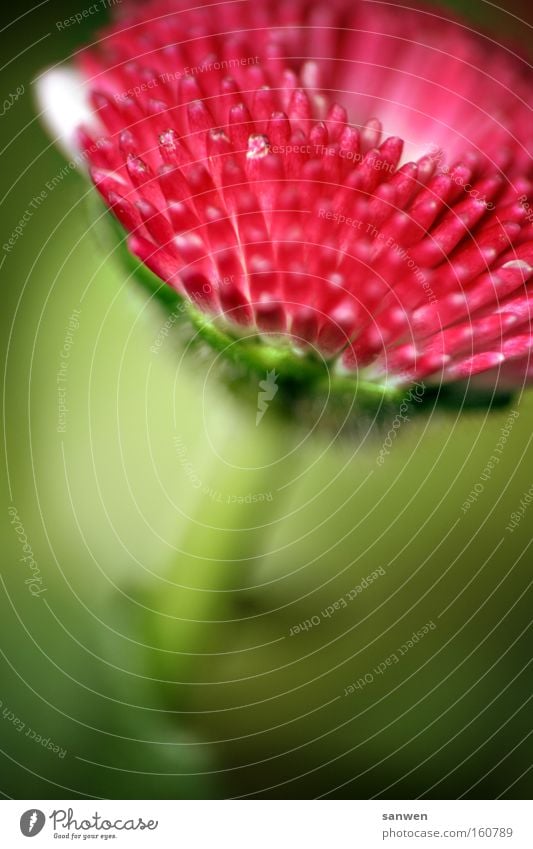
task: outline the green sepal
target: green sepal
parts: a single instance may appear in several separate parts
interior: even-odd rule
[[[412,390],[416,385],[399,387],[362,380],[356,375],[339,373],[327,362],[309,354],[302,353],[284,344],[269,344],[268,338],[260,335],[243,337],[216,323],[153,273],[129,251],[124,231],[95,191],[88,193],[86,203],[91,229],[102,249],[120,263],[137,283],[154,298],[166,313],[181,312],[181,324],[190,324],[189,350],[193,351],[202,344],[221,356],[231,367],[226,370],[226,383],[240,395],[245,394],[256,399],[258,381],[274,370],[284,404],[275,405],[293,418],[296,410],[300,416],[310,405],[328,407],[331,414],[323,417],[325,421],[333,420],[334,426],[345,413],[350,417],[362,412],[383,420],[404,401],[408,403],[410,412],[427,412],[436,407],[449,411],[499,409],[510,404],[514,396],[512,392],[478,388],[461,383],[423,386],[423,394],[412,404]]]

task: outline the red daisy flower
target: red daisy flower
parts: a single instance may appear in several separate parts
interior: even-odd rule
[[[106,203],[127,230],[129,250],[192,305],[198,328],[216,342],[236,348],[248,360],[294,374],[311,372],[316,362],[326,363],[329,373],[375,384],[385,391],[418,380],[435,383],[479,376],[494,386],[506,371],[516,386],[530,375],[533,240],[531,78],[529,66],[519,55],[436,11],[401,9],[362,0],[271,0],[267,3],[243,0],[189,9],[181,0],[157,1],[130,9],[79,57],[79,67],[92,112],[90,123],[75,137],[89,160],[91,176]],[[44,98],[53,108],[58,72],[50,72],[40,80]]]

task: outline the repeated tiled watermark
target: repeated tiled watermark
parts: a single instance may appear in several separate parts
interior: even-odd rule
[[[297,144],[270,144],[265,136],[267,143],[266,147],[269,153],[288,155],[295,154],[311,156],[318,158],[325,157],[336,157],[347,160],[354,163],[361,163],[366,160],[366,162],[373,170],[380,171],[386,171],[391,174],[395,172],[396,166],[384,159],[378,157],[372,158],[368,158],[368,153],[364,153],[335,146],[309,143]]]
[[[512,429],[519,416],[519,411],[513,410],[509,415],[504,425],[500,430],[500,435],[491,455],[486,464],[478,480],[461,506],[462,513],[465,514],[469,511],[472,505],[476,503],[480,495],[485,491],[485,483],[489,481],[492,475],[494,470],[499,463]]]
[[[526,194],[522,194],[518,199],[519,202],[526,213],[526,217],[525,221],[530,224],[533,223],[533,209]]]
[[[318,210],[318,217],[339,224],[344,224],[361,233],[376,242],[381,242],[382,246],[389,249],[397,254],[408,270],[412,272],[415,279],[423,291],[428,303],[436,304],[438,299],[433,290],[427,276],[411,256],[407,248],[401,245],[396,239],[382,231],[371,222],[365,221],[321,206]]]
[[[165,321],[160,328],[150,347],[150,352],[154,354],[158,355],[165,342],[171,333],[174,326],[179,319],[187,309],[187,303],[183,301],[178,303],[176,307],[170,312]]]
[[[47,198],[68,176],[82,167],[91,153],[99,150],[103,142],[100,137],[86,149],[77,153],[56,172],[44,185],[39,192],[33,195],[19,221],[7,240],[2,246],[4,253],[10,253],[22,236],[27,226],[37,211],[43,204]]]
[[[68,319],[62,346],[59,352],[58,363],[58,368],[56,374],[56,388],[58,411],[58,415],[56,429],[57,433],[66,433],[67,429],[67,421],[69,410],[67,400],[67,388],[71,354],[75,339],[75,335],[80,326],[79,322],[79,318],[81,314],[81,309],[74,308]]]
[[[398,411],[392,420],[391,425],[377,455],[376,462],[379,466],[383,465],[387,456],[389,455],[393,444],[397,437],[399,431],[403,424],[410,421],[408,413],[414,403],[420,404],[422,402],[424,393],[426,388],[424,382],[417,382],[411,386],[400,403]]]
[[[289,636],[295,636],[304,632],[311,630],[319,625],[325,620],[329,620],[339,611],[345,608],[370,586],[380,578],[386,574],[386,570],[380,566],[364,578],[356,585],[318,613],[299,623],[292,626],[289,630]]]
[[[183,70],[162,72],[140,83],[113,94],[114,100],[118,103],[136,98],[161,86],[165,86],[170,83],[179,81],[181,78],[198,76],[206,72],[222,70],[229,71],[239,67],[244,67],[258,64],[260,60],[259,55],[243,57],[208,61],[196,66],[185,66]]]
[[[274,369],[266,372],[265,378],[259,382],[259,390],[257,400],[256,426],[258,426],[277,393],[279,388],[277,382],[279,376]]]
[[[38,732],[24,721],[0,699],[1,718],[6,723],[12,725],[16,732],[22,735],[31,741],[54,754],[60,759],[64,759],[67,754],[67,749],[63,748],[53,740],[50,736],[46,736]]]
[[[196,307],[210,311],[213,292],[219,294],[226,286],[233,284],[236,275],[232,274],[213,280],[205,279],[200,291],[195,294],[194,302],[185,298],[179,301],[168,314],[164,322],[160,327],[149,348],[151,353],[158,355],[165,344],[173,329],[183,315],[192,307]]]
[[[381,661],[374,667],[356,680],[345,687],[343,693],[344,697],[361,691],[375,682],[378,678],[386,673],[391,668],[399,663],[403,657],[419,644],[427,635],[436,629],[435,621],[431,620],[417,630],[413,632],[409,638],[393,652]]]
[[[204,480],[196,469],[193,463],[189,458],[186,444],[180,435],[176,435],[172,438],[179,464],[186,478],[189,482],[192,488],[199,491],[205,496],[215,503],[222,504],[253,504],[273,501],[273,495],[272,491],[251,491],[243,494],[237,493],[223,492],[212,487]]]
[[[520,500],[520,506],[511,514],[509,523],[506,525],[506,529],[509,533],[513,533],[516,528],[517,528],[524,517],[526,512],[533,501],[533,483],[526,492],[524,492]]]
[[[17,224],[13,229],[7,241],[3,243],[2,248],[5,254],[9,254],[23,235],[26,228],[39,208],[43,205],[47,198],[64,180],[69,174],[78,169],[84,160],[84,155],[80,153],[68,162],[54,175],[47,181],[39,192],[33,195],[24,212]],[[99,146],[95,143],[94,147]]]
[[[0,117],[4,117],[10,110],[19,99],[25,92],[25,88],[24,84],[20,84],[15,90],[14,92],[10,92],[0,105]]]
[[[487,199],[486,195],[482,195],[471,183],[465,181],[462,177],[459,171],[448,165],[445,160],[445,154],[442,149],[432,144],[427,155],[437,164],[436,175],[442,175],[449,176],[451,180],[473,199],[478,201],[483,204],[488,211],[495,210],[495,204]]]
[[[17,537],[21,547],[22,555],[19,560],[24,566],[26,570],[26,576],[24,579],[24,583],[28,588],[29,593],[34,597],[39,597],[47,591],[40,568],[36,559],[25,528],[16,507],[11,505],[8,510],[11,525]]]
[[[82,9],[67,18],[55,21],[56,30],[61,31],[80,24],[85,20],[106,10],[114,8],[122,3],[124,0],[97,0],[92,4]]]
[[[3,243],[3,250],[6,254],[11,252],[21,237],[36,211],[42,204],[48,195],[48,193],[44,188],[39,193],[33,196],[26,209],[15,227],[12,231],[7,241]]]

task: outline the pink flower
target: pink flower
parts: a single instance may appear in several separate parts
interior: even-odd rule
[[[92,111],[91,125],[76,136],[90,163],[91,176],[104,199],[129,234],[128,246],[150,269],[196,307],[221,334],[244,348],[259,341],[299,362],[327,360],[328,370],[393,388],[417,380],[435,382],[482,377],[491,386],[505,377],[517,386],[533,373],[530,363],[533,286],[532,83],[529,67],[514,51],[431,9],[417,11],[358,0],[243,0],[188,9],[182,0],[157,1],[133,7],[81,56],[79,64]]]

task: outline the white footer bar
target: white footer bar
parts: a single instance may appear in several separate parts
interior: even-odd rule
[[[120,800],[114,801],[9,801],[0,802],[0,844],[5,847],[30,846],[35,848],[76,844],[80,845],[128,847],[186,847],[190,849],[327,849],[373,849],[377,847],[408,847],[414,848],[505,847],[509,849],[533,849],[533,828],[530,802],[523,801],[352,801],[348,800],[296,801],[283,800],[201,801]]]

